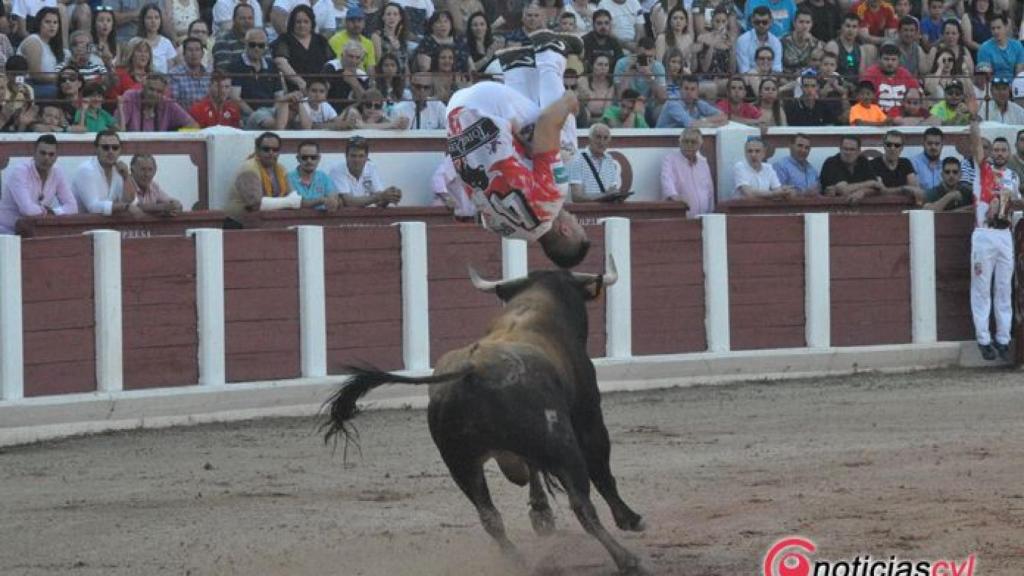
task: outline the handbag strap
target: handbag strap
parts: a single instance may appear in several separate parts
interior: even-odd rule
[[[606,194],[605,187],[597,170],[589,155],[585,151],[581,153],[589,167],[598,185],[601,194]]]

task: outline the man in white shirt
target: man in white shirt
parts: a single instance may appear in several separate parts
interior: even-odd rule
[[[215,27],[218,32],[222,32],[231,28],[233,24],[233,17],[235,6],[242,4],[252,7],[254,14],[254,26],[258,28],[263,28],[263,12],[260,3],[254,0],[216,0],[213,9],[213,18]]]
[[[992,99],[984,104],[980,116],[986,120],[1004,124],[1019,125],[1024,124],[1024,107],[1010,100],[1010,78],[997,76],[991,80],[991,93]]]
[[[734,189],[737,197],[757,197],[779,199],[789,198],[797,193],[796,189],[790,185],[782,185],[774,169],[771,165],[764,162],[765,150],[765,143],[758,137],[749,137],[744,147],[745,159],[737,162],[734,166]]]
[[[412,75],[411,88],[413,97],[412,101],[403,101],[394,106],[389,118],[393,120],[400,116],[409,119],[409,128],[413,130],[427,129],[438,130],[446,129],[446,107],[444,103],[432,98],[433,85],[431,74],[426,72],[419,72]]]
[[[636,41],[644,35],[644,21],[642,5],[637,0],[601,0],[597,8],[606,10],[612,15],[612,33],[622,44],[627,51],[633,52],[636,48]]]
[[[750,19],[751,28],[737,39],[735,48],[737,69],[739,73],[746,74],[755,68],[755,56],[758,48],[765,46],[771,48],[773,52],[772,71],[778,73],[783,71],[782,61],[783,49],[780,39],[769,31],[773,21],[771,11],[766,7],[760,6],[755,8]]]
[[[94,141],[96,152],[96,156],[82,163],[73,174],[72,189],[83,212],[108,215],[126,212],[141,214],[139,210],[133,208],[136,196],[136,188],[127,164],[120,160],[122,144],[116,132],[112,131],[98,132]]]
[[[402,191],[394,186],[385,187],[373,162],[368,159],[369,151],[368,141],[364,138],[356,136],[349,139],[346,148],[346,162],[333,167],[329,174],[341,196],[344,206],[358,206],[362,207],[374,205],[384,208],[391,204],[397,205],[401,199]]]
[[[570,189],[572,201],[576,203],[591,202],[617,202],[625,200],[631,193],[621,190],[621,167],[616,159],[606,153],[611,141],[610,127],[601,123],[595,123],[590,126],[588,148],[574,157],[568,168]]]

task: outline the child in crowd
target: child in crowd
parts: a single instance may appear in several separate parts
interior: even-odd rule
[[[322,129],[334,127],[332,122],[338,115],[334,108],[327,102],[327,98],[329,90],[329,82],[321,77],[308,80],[306,90],[306,100],[302,104],[311,120],[313,129]]]
[[[890,119],[878,104],[874,103],[874,94],[875,88],[873,83],[869,81],[863,81],[858,85],[857,94],[857,103],[851,106],[849,113],[849,124],[853,126],[885,126],[891,123]]]
[[[103,85],[87,84],[83,90],[82,107],[75,112],[74,125],[84,132],[101,132],[107,130],[119,130],[117,119],[103,108],[105,89]]]

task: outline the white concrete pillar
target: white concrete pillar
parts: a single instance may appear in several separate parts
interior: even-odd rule
[[[103,392],[123,391],[122,273],[121,266],[121,236],[119,232],[110,230],[94,230],[85,233],[93,237],[94,269],[95,337],[96,371],[97,390]]]
[[[426,226],[424,222],[400,222],[402,250],[403,355],[405,370],[425,370],[430,368],[428,293],[428,271]]]
[[[830,348],[830,248],[829,217],[828,213],[804,213],[805,266],[805,334],[806,346],[810,348]]]
[[[0,400],[17,400],[24,397],[24,370],[22,305],[21,238],[14,235],[0,234]]]
[[[298,247],[301,350],[301,368],[303,377],[321,377],[327,375],[327,361],[325,292],[324,244],[323,227],[304,225],[295,227],[298,235]]]
[[[206,386],[224,385],[226,381],[225,368],[224,270],[223,259],[223,231],[216,229],[190,229],[186,234],[195,238],[196,254],[196,277],[197,305],[199,384]]]
[[[501,241],[502,253],[502,275],[503,279],[508,279],[522,277],[528,275],[528,245],[526,241],[521,239],[512,239],[503,237]]]
[[[935,237],[934,212],[927,210],[914,210],[909,212],[910,218],[910,261],[912,328],[912,341],[916,344],[935,343],[937,339],[936,276],[935,269]]]
[[[703,248],[703,267],[705,279],[705,306],[706,314],[705,321],[707,346],[709,352],[727,352],[731,350],[730,333],[729,288],[726,215],[722,214],[706,214],[701,216]]]
[[[618,281],[606,290],[606,356],[610,358],[628,358],[632,357],[631,342],[632,333],[631,312],[632,299],[631,288],[631,269],[630,220],[620,217],[603,218],[605,233],[605,248],[606,262],[613,257],[618,273]]]

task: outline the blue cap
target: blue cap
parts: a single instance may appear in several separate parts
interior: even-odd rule
[[[356,5],[349,8],[346,13],[346,19],[365,19],[365,13],[360,5]]]

